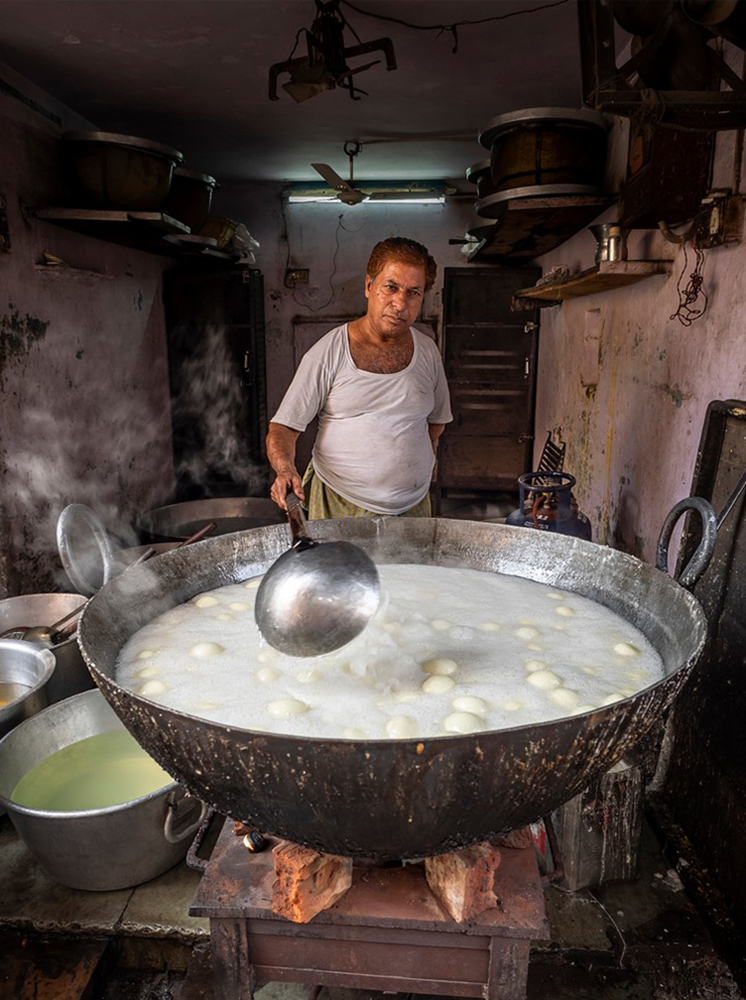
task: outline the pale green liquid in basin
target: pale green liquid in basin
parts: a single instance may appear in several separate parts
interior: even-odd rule
[[[48,811],[77,811],[97,809],[119,804],[141,797],[172,783],[173,779],[153,760],[149,757],[126,730],[114,730],[86,738],[65,747],[39,762],[24,775],[13,790],[11,798],[15,803],[29,808]]]

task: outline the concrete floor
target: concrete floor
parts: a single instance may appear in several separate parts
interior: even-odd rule
[[[744,1000],[723,959],[718,956],[708,933],[675,872],[663,856],[653,832],[644,829],[640,875],[636,882],[570,893],[557,886],[546,887],[546,902],[552,938],[533,947],[527,1000]],[[164,875],[135,889],[106,893],[81,892],[65,888],[50,880],[39,868],[4,817],[0,822],[0,953],[34,939],[43,951],[68,941],[72,956],[75,943],[99,942],[106,958],[87,987],[86,1000],[213,1000],[207,921],[187,915],[200,876],[182,863]],[[12,981],[5,961],[0,961],[0,997],[6,1000],[62,1000],[74,994],[57,991],[20,990],[21,973]],[[295,984],[268,984],[257,993],[259,1000],[308,1000],[309,987]],[[370,992],[324,989],[320,1000],[367,1000]],[[96,963],[86,956],[84,968]]]

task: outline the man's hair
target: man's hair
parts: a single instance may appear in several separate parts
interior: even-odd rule
[[[387,263],[397,263],[423,267],[425,272],[425,292],[433,286],[437,272],[437,264],[425,246],[411,239],[400,237],[393,237],[377,243],[374,247],[367,264],[366,274],[371,280],[375,279]]]

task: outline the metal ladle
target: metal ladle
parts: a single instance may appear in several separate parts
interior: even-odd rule
[[[291,548],[276,560],[267,572],[258,588],[255,607],[255,619],[260,632],[269,644],[284,653],[300,657],[318,656],[335,650],[347,644],[364,630],[378,608],[381,591],[378,573],[370,557],[356,545],[342,541],[318,543],[307,535],[305,518],[298,498],[290,492],[285,500],[293,539]]]

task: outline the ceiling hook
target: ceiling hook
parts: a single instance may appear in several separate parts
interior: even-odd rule
[[[343,149],[346,155],[351,158],[357,156],[361,152],[362,144],[356,141],[346,141],[343,146]]]

